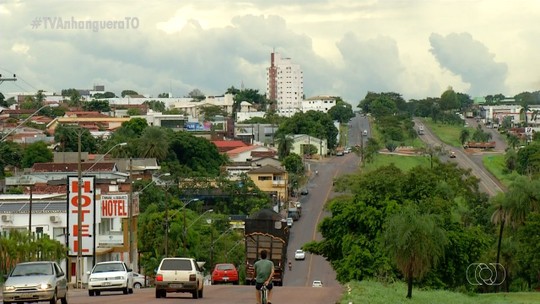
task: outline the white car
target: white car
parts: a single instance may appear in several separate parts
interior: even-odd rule
[[[166,298],[167,293],[171,292],[180,293],[178,292],[191,293],[194,299],[203,298],[204,281],[203,266],[206,262],[198,262],[192,258],[164,258],[161,262],[156,274],[155,283],[155,298]]]
[[[312,287],[323,287],[323,285],[322,281],[318,280],[314,280],[312,284]]]
[[[145,281],[145,276],[141,274],[133,272],[133,279],[134,283],[133,284],[133,288],[137,288],[148,287],[149,285],[149,280],[147,277]]]
[[[303,250],[299,249],[297,251],[296,249],[295,256],[295,260],[304,260],[305,258],[305,252]]]
[[[88,272],[89,276],[88,281],[88,292],[89,296],[100,295],[102,291],[122,291],[124,294],[133,293],[133,289],[134,283],[132,270],[123,262],[119,261],[112,261],[108,262],[101,262],[96,264],[93,268],[91,272]]]

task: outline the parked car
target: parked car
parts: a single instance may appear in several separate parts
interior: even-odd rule
[[[212,272],[212,276],[211,281],[212,285],[223,283],[227,283],[231,282],[234,286],[239,284],[239,276],[238,272],[236,268],[233,264],[227,263],[222,263],[220,264],[216,264],[214,269]]]
[[[133,288],[139,289],[137,288],[147,287],[151,284],[149,284],[149,280],[148,276],[145,280],[145,276],[141,274],[133,272],[133,279],[134,283],[133,284]]]
[[[363,130],[363,136],[367,136],[368,135],[368,131],[367,130]]]
[[[289,217],[286,219],[287,226],[289,227],[289,228],[293,226],[294,221],[293,218]]]
[[[304,260],[305,258],[305,252],[303,250],[299,249],[295,251],[295,260]]]
[[[122,291],[124,295],[133,293],[134,280],[132,271],[124,262],[118,261],[110,261],[108,262],[99,262],[93,267],[92,271],[88,272],[89,276],[88,281],[88,292],[89,296],[99,296],[104,291]]]
[[[21,303],[28,302],[41,302],[45,301],[51,303],[56,303],[59,298],[62,304],[67,304],[67,299],[68,287],[66,278],[64,273],[60,267],[56,262],[48,261],[40,261],[38,262],[26,262],[17,264],[6,278],[6,280],[2,289],[3,303],[8,303],[17,302]]]
[[[303,188],[300,193],[302,195],[307,195],[309,192],[310,191],[306,188]]]
[[[203,297],[204,277],[202,266],[206,263],[202,262],[198,262],[192,258],[163,258],[157,270],[155,281],[155,294],[156,298],[165,298],[167,293],[172,292],[180,293],[181,292],[192,293],[192,298],[197,299]]]
[[[323,287],[323,285],[322,281],[318,280],[314,280],[312,284],[312,287]]]
[[[450,158],[456,158],[456,155],[454,151],[451,151],[449,155]]]

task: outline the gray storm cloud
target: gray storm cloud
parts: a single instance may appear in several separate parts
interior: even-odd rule
[[[446,69],[461,77],[463,81],[470,84],[469,94],[475,96],[505,92],[506,88],[505,82],[508,74],[508,68],[506,63],[499,63],[494,60],[495,55],[483,44],[475,39],[468,33],[454,33],[444,36],[432,32],[429,39],[431,46],[430,51],[439,63],[441,67]]]

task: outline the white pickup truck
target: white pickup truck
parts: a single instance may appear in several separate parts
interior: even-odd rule
[[[161,262],[156,273],[155,286],[155,294],[156,298],[165,298],[167,293],[172,292],[187,292],[192,293],[192,298],[197,299],[203,297],[204,279],[203,270],[202,268],[205,262],[198,262],[191,258],[164,258]]]

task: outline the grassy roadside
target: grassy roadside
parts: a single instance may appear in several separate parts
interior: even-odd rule
[[[397,167],[403,171],[407,171],[414,167],[419,165],[426,166],[430,166],[429,158],[421,156],[407,156],[392,154],[380,154],[380,153],[375,156],[373,163],[366,163],[364,168],[362,170],[363,172],[367,172],[375,170],[380,167],[389,165],[393,163]]]
[[[462,129],[469,129],[470,134],[474,133],[474,129],[469,127],[464,127],[455,125],[451,125],[439,123],[434,123],[430,118],[422,119],[422,123],[424,123],[441,141],[448,145],[456,147],[461,147],[462,145],[459,140]]]
[[[508,174],[504,172],[505,164],[505,155],[495,154],[497,155],[485,155],[482,159],[483,164],[486,169],[498,179],[501,183],[507,187],[510,185],[519,174],[515,172]]]
[[[385,304],[389,303],[396,304],[404,303],[409,304],[477,304],[525,304],[540,303],[540,293],[530,292],[500,293],[480,294],[466,294],[442,290],[424,290],[413,288],[412,299],[406,299],[407,285],[402,282],[398,282],[390,284],[384,284],[372,281],[364,281],[359,282],[352,282],[345,284],[345,292],[339,304],[359,303],[378,304]]]

